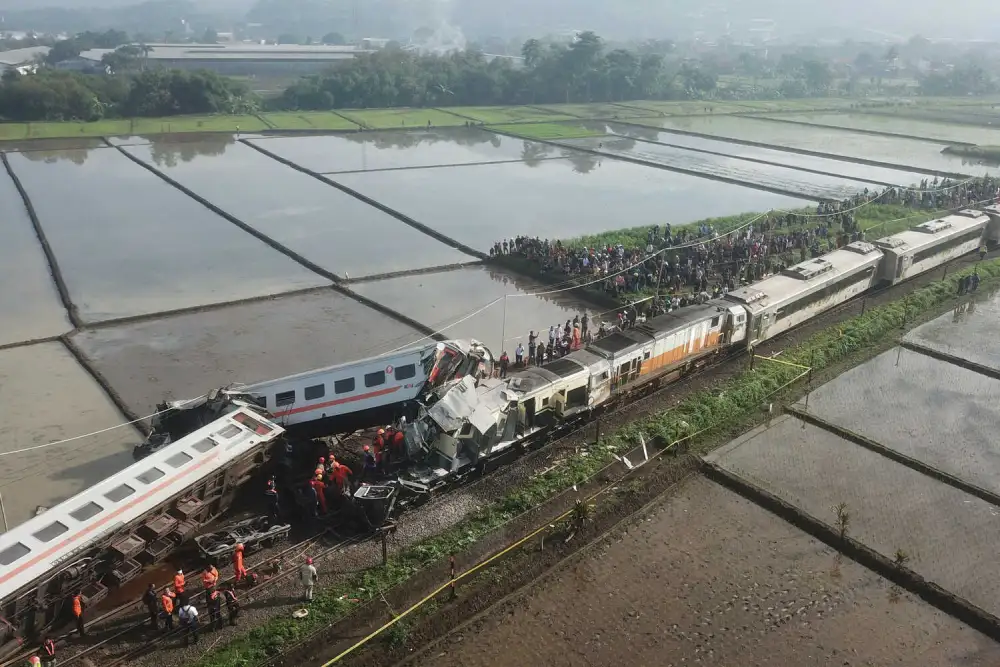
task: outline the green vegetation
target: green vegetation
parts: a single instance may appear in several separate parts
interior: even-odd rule
[[[404,108],[393,108],[389,109],[346,109],[340,112],[345,117],[368,129],[418,128],[431,126],[436,127],[443,127],[464,125],[467,121],[459,116],[436,109]]]
[[[494,106],[492,107],[451,107],[446,109],[451,112],[478,122],[490,124],[498,124],[528,122],[539,122],[565,120],[572,120],[574,116],[562,114],[537,107],[525,106]]]
[[[260,114],[269,129],[288,130],[319,130],[332,131],[355,130],[359,129],[360,125],[347,119],[342,116],[332,112],[278,112],[272,113]]]
[[[551,140],[583,138],[597,136],[604,136],[603,132],[598,131],[569,123],[537,123],[535,124],[522,124],[490,125],[488,129],[512,134],[529,139]]]
[[[0,123],[0,140],[13,140],[90,137],[215,132],[233,133],[238,129],[242,132],[253,132],[265,130],[270,126],[255,115],[205,115],[201,116],[176,116],[160,118],[107,119],[90,123],[70,122]]]
[[[607,119],[631,117],[646,115],[658,115],[656,112],[625,103],[595,103],[593,104],[567,104],[545,105],[540,108],[562,116],[574,117],[585,119]]]
[[[194,667],[239,667],[256,663],[351,613],[351,597],[371,601],[388,589],[403,583],[418,571],[469,546],[487,534],[574,485],[583,483],[618,456],[638,445],[640,436],[659,438],[660,446],[684,441],[689,450],[700,454],[714,445],[707,437],[723,428],[744,423],[748,417],[759,413],[760,406],[804,375],[803,365],[818,371],[849,358],[854,354],[890,340],[909,322],[954,298],[957,280],[972,270],[965,270],[915,291],[899,302],[876,308],[807,339],[804,343],[782,351],[782,364],[759,359],[753,371],[746,371],[719,385],[693,394],[668,411],[647,416],[565,457],[545,472],[537,474],[510,491],[505,498],[477,510],[448,531],[414,545],[391,557],[387,565],[351,575],[342,582],[317,594],[307,617],[299,620],[283,617],[272,620],[223,647],[210,650],[193,663]],[[977,265],[985,288],[1000,281],[1000,260],[994,260]],[[405,641],[405,631],[394,640]]]

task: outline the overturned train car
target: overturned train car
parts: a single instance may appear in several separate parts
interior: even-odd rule
[[[0,656],[16,650],[23,639],[37,639],[40,634],[71,618],[71,596],[81,592],[85,603],[92,606],[106,597],[110,590],[138,576],[146,568],[162,561],[201,527],[229,508],[238,490],[270,457],[272,448],[285,430],[246,405],[233,405],[230,412],[81,493],[0,535]]]

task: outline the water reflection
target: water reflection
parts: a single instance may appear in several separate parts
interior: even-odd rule
[[[200,135],[195,139],[181,139],[164,136],[149,136],[150,157],[158,167],[174,167],[180,162],[190,162],[200,156],[220,156],[224,154],[228,147],[236,143],[236,138],[232,135],[220,134]]]
[[[233,135],[223,134],[202,134],[198,135],[152,135],[134,137],[139,141],[150,146],[153,161],[159,167],[171,167],[181,162],[189,162],[199,156],[214,156],[221,155],[237,141]],[[112,150],[101,138],[86,139],[40,140],[28,142],[5,143],[3,147],[12,152],[17,151],[28,160],[53,164],[63,160],[78,165],[84,166],[93,150]]]
[[[83,139],[31,142],[25,142],[20,149],[20,154],[30,161],[52,164],[65,160],[78,165],[83,165],[92,151],[107,149],[106,144],[99,138]]]

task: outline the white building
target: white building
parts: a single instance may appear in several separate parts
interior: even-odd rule
[[[0,74],[10,70],[15,70],[22,74],[33,73],[37,68],[37,61],[48,54],[50,47],[46,46],[36,46],[4,51],[0,51]]]

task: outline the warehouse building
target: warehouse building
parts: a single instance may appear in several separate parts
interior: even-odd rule
[[[48,54],[49,50],[49,46],[34,46],[4,51],[0,51],[0,75],[9,70],[15,70],[21,74],[25,74],[33,72],[37,69],[37,62]]]
[[[324,69],[337,62],[353,58],[371,50],[350,46],[302,45],[229,44],[147,44],[148,52],[145,58],[149,66],[191,70],[206,69],[225,75],[246,76],[296,75],[312,73]],[[99,64],[104,55],[113,51],[112,49],[92,49],[82,53],[81,58]]]

